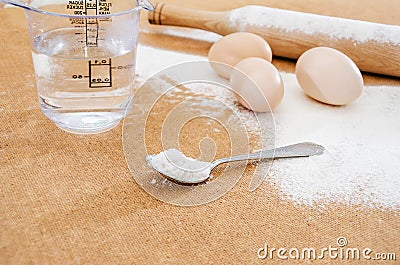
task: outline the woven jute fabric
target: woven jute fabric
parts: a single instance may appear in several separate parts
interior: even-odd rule
[[[271,248],[319,248],[338,247],[337,238],[345,237],[350,247],[369,248],[376,252],[397,253],[397,261],[387,261],[388,264],[398,264],[400,257],[400,225],[399,212],[361,207],[331,204],[321,211],[315,208],[296,205],[281,198],[277,189],[266,182],[254,192],[247,191],[250,177],[246,174],[230,192],[216,201],[197,207],[178,207],[160,201],[147,194],[134,180],[125,161],[122,143],[122,124],[109,132],[97,135],[84,136],[74,135],[61,131],[41,113],[37,97],[31,55],[23,11],[14,8],[0,11],[0,178],[0,264],[231,264],[311,263],[326,264],[375,263],[367,260],[353,261],[326,258],[319,260],[277,260],[276,255],[272,258],[260,259],[257,251],[267,245]],[[292,0],[284,1],[266,0],[204,1],[190,2],[181,0],[165,1],[194,8],[214,10],[224,10],[252,3],[315,13],[361,19],[385,23],[400,24],[400,6],[397,0],[347,0],[327,1],[314,0],[300,1]],[[151,33],[155,26],[148,25],[143,15],[141,23],[142,28],[149,29],[139,35],[142,44],[178,51],[206,55],[210,43]],[[366,84],[388,84],[400,86],[399,80],[369,75],[365,75]],[[294,62],[277,59],[273,61],[281,71],[294,71]]]

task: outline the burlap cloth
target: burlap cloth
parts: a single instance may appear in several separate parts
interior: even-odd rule
[[[259,260],[256,251],[267,243],[272,247],[322,248],[331,245],[336,246],[336,238],[345,236],[351,246],[362,248],[368,247],[376,251],[397,253],[397,261],[386,262],[390,264],[398,264],[400,257],[400,221],[399,212],[331,204],[323,211],[295,205],[280,198],[267,183],[251,194],[247,189],[250,178],[245,176],[227,195],[217,201],[198,207],[177,207],[158,201],[142,190],[132,177],[125,162],[121,139],[122,125],[107,133],[93,136],[78,136],[63,132],[42,115],[38,105],[32,65],[23,12],[19,10],[2,10],[0,14],[1,51],[0,90],[0,264],[246,264],[271,263],[271,260]],[[222,10],[251,3],[296,10],[396,24],[400,24],[400,6],[397,0],[348,0],[325,1],[315,0],[299,1],[293,0],[283,1],[267,0],[203,1],[191,2],[176,0],[168,2],[180,3],[188,7],[216,10]],[[142,44],[205,55],[210,43],[146,33],[140,36]],[[374,76],[365,76],[366,84],[391,84],[400,86],[399,80]],[[280,70],[293,71],[295,63],[276,59],[275,63]],[[348,261],[326,259],[317,262],[339,264]],[[142,15],[142,26],[152,30]],[[289,261],[280,263],[307,263],[308,261]]]

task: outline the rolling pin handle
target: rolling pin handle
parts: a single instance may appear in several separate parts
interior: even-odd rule
[[[151,24],[158,25],[162,25],[161,14],[162,14],[162,10],[165,4],[166,3],[161,3],[157,2],[154,7],[154,9],[153,11],[149,11],[148,18],[149,23]]]

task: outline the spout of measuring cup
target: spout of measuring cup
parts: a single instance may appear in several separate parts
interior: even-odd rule
[[[138,5],[139,7],[149,11],[154,11],[154,7],[151,3],[150,1],[146,0],[137,0]]]
[[[6,4],[7,6],[8,2],[4,0],[0,0],[0,10],[4,8]]]
[[[29,5],[27,1],[17,0],[0,0],[0,10],[4,8],[6,5],[10,5],[15,7],[19,7],[27,9],[30,9]]]
[[[4,8],[6,5],[10,5],[17,6],[22,3],[19,3],[19,1],[14,1],[4,0],[0,0],[0,10]]]

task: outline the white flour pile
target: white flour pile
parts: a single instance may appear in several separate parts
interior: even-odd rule
[[[146,160],[149,165],[161,173],[179,182],[186,183],[198,183],[208,179],[210,175],[210,163],[200,161],[187,157],[177,149],[168,149],[158,154],[146,156]]]
[[[400,26],[378,24],[369,22],[352,20],[345,20],[332,17],[326,17],[318,15],[304,13],[257,6],[247,6],[233,11],[230,15],[230,23],[241,31],[246,31],[247,27],[257,27],[261,29],[269,28],[273,28],[279,31],[286,32],[300,32],[308,35],[329,34],[330,39],[342,39],[353,40],[355,44],[364,43],[373,40],[382,43],[400,44]]]
[[[400,87],[385,86],[381,87],[366,87],[361,98],[349,106],[341,107],[333,107],[318,103],[306,97],[298,85],[294,74],[286,73],[281,73],[285,86],[285,95],[281,104],[275,111],[277,146],[306,141],[316,142],[326,147],[327,151],[324,155],[316,157],[276,160],[266,181],[272,183],[282,198],[287,199],[297,204],[319,207],[332,203],[342,203],[348,205],[361,205],[373,208],[394,209],[400,209],[400,148],[398,134],[400,130]],[[203,57],[139,46],[138,50],[137,73],[142,80],[173,64],[207,59]],[[228,104],[234,104],[235,100],[230,91],[221,91],[216,94],[219,100],[224,101]],[[210,93],[206,88],[195,87],[193,93]],[[238,113],[245,119],[251,112],[246,111]],[[253,130],[250,122],[246,129]]]

